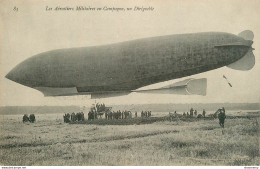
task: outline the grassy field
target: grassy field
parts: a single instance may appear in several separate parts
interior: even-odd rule
[[[181,120],[170,121],[164,120],[158,120],[150,124],[136,123],[129,125],[101,125],[86,123],[88,124],[69,124],[63,123],[62,114],[36,114],[36,123],[22,123],[22,115],[1,115],[0,126],[0,165],[24,165],[28,166],[35,165],[109,165],[237,165],[259,165],[260,158],[259,145],[259,128],[260,112],[255,112],[249,113],[245,112],[241,114],[230,114],[226,120],[224,133],[223,135],[217,119],[196,119],[183,121]]]

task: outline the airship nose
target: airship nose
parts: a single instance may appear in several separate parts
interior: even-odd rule
[[[8,79],[23,85],[26,85],[26,80],[27,82],[26,75],[26,71],[21,69],[20,65],[17,66],[6,75],[5,77]]]
[[[16,78],[15,77],[13,72],[11,70],[5,77],[10,80],[15,81]]]
[[[8,79],[18,83],[26,86],[33,87],[34,83],[33,79],[37,72],[33,69],[34,65],[36,65],[31,62],[31,59],[29,59],[21,63],[11,70],[5,77]]]

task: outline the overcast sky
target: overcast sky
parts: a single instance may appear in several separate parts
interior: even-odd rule
[[[124,0],[120,1],[112,0],[100,0],[78,1],[73,0],[47,1],[28,0],[10,1],[5,0],[0,2],[0,17],[1,15],[0,34],[0,72],[1,76],[0,101],[0,106],[17,105],[90,105],[95,101],[110,104],[176,103],[204,103],[227,102],[260,102],[260,51],[260,0],[211,0],[213,1],[201,0],[196,1],[188,0],[175,1],[147,0]],[[217,32],[226,32],[236,34],[248,29],[253,31],[255,36],[253,45],[256,58],[256,62],[255,66],[252,70],[243,72],[244,71],[233,70],[226,67],[192,76],[194,78],[208,78],[208,83],[207,96],[185,96],[165,94],[160,95],[156,94],[138,94],[134,93],[126,96],[104,99],[90,100],[90,96],[45,97],[38,91],[11,81],[4,77],[9,71],[21,62],[30,57],[36,54],[50,50],[62,48],[89,46],[107,44],[141,38],[165,35],[214,31]],[[74,11],[46,11],[46,6],[54,8],[58,6],[61,7],[74,7],[78,6],[95,7],[120,7],[127,8],[137,6],[142,7],[153,7],[154,11],[144,12],[136,11],[128,12],[94,11],[95,12],[84,11],[80,12]],[[166,84],[186,79],[191,77],[186,77],[181,79],[177,79],[163,83]],[[233,86],[232,88],[228,85],[222,75],[227,77]],[[13,10],[14,6],[18,7],[18,13]]]

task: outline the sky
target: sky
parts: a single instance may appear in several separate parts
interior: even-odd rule
[[[102,102],[108,104],[138,104],[161,103],[220,103],[224,102],[237,103],[260,103],[260,80],[259,76],[260,70],[260,13],[260,0],[199,0],[195,1],[191,0],[166,0],[162,1],[158,0],[91,0],[85,1],[65,0],[53,1],[43,0],[11,0],[13,1],[1,0],[0,6],[0,106],[22,106],[51,105],[49,106],[82,105],[88,106],[96,102]],[[245,30],[250,30],[254,32],[254,43],[253,45],[256,62],[254,68],[249,71],[243,71],[233,70],[226,67],[179,79],[169,81],[154,85],[151,87],[157,87],[190,78],[208,78],[207,96],[201,96],[191,95],[187,96],[166,94],[142,94],[132,93],[126,96],[102,99],[92,99],[88,96],[44,97],[43,94],[36,90],[16,83],[5,78],[5,75],[17,65],[26,59],[39,53],[55,49],[76,47],[95,46],[148,37],[176,34],[203,32],[225,32],[237,34]],[[153,7],[154,11],[127,11],[123,12],[109,11],[46,11],[46,8],[67,7],[75,7],[82,6],[99,8],[108,7],[124,8],[145,7]],[[229,86],[223,77],[224,74],[231,83],[233,87]],[[13,10],[16,7],[18,11]]]

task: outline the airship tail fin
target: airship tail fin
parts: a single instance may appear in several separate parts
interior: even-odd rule
[[[250,50],[246,53],[246,55],[242,57],[242,58],[235,62],[227,66],[228,67],[232,69],[245,71],[249,70],[253,68],[255,64],[255,57],[252,51],[252,49],[248,49]],[[252,41],[254,37],[254,36],[253,32],[249,30],[245,30],[238,34],[238,36],[243,38],[244,39],[248,41],[248,43],[252,43],[250,45],[250,47],[253,42]]]
[[[246,55],[237,61],[229,65],[226,66],[232,69],[245,71],[249,70],[253,68],[255,64],[255,57],[251,49],[250,51],[248,51]]]
[[[246,40],[251,40],[252,41],[254,37],[254,36],[253,32],[249,30],[244,30],[246,31],[243,31],[237,35],[240,37],[241,37]]]
[[[201,95],[205,96],[206,95],[207,83],[207,79],[205,78],[201,78],[203,79],[186,79],[186,80],[171,84],[171,85],[164,86],[160,88],[151,89],[143,90],[134,90],[133,92],[141,93],[145,93],[162,94],[170,94],[189,95]]]

